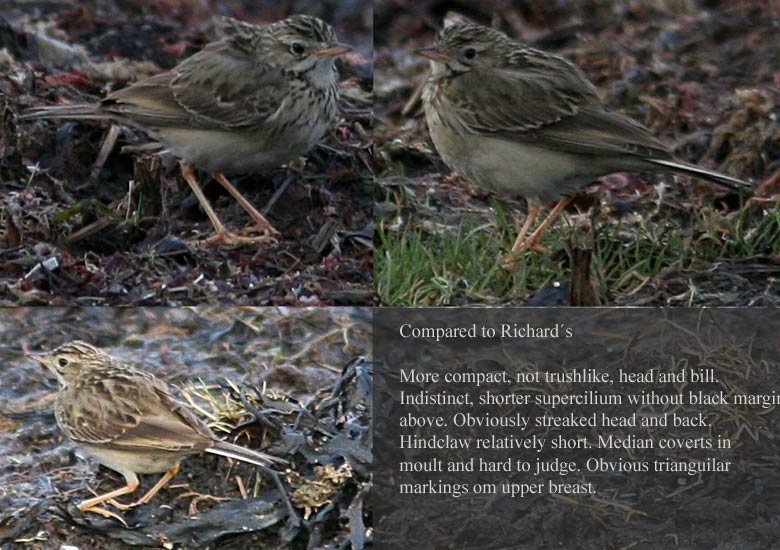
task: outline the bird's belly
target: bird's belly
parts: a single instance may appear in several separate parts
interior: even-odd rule
[[[115,471],[122,473],[130,471],[140,474],[147,474],[164,473],[170,469],[183,458],[181,453],[150,450],[145,452],[132,452],[100,447],[95,447],[81,444],[81,448],[91,457],[101,464]]]
[[[522,143],[511,142],[502,139],[471,135],[461,136],[444,128],[431,130],[431,135],[437,150],[448,165],[478,185],[499,194],[522,197],[543,202],[558,200],[563,196],[572,195],[604,173],[600,166],[582,161],[584,157]]]
[[[243,133],[211,130],[202,130],[167,128],[159,131],[155,137],[161,141],[173,155],[203,170],[228,174],[237,173],[252,173],[282,165],[308,152],[324,135],[327,128],[323,125],[306,128],[296,132],[285,132],[283,136],[272,134],[247,132]]]

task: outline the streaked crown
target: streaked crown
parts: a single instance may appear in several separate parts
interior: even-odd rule
[[[502,32],[491,28],[467,22],[458,22],[446,25],[438,34],[435,47],[417,51],[422,55],[431,59],[434,64],[434,74],[459,74],[474,70],[487,70],[494,69],[523,71],[527,74],[533,73],[538,79],[555,81],[568,87],[582,87],[589,93],[596,93],[579,68],[560,56],[533,48],[525,44],[513,40]]]
[[[472,45],[476,43],[487,45],[496,45],[511,42],[511,39],[503,32],[484,26],[471,23],[461,22],[447,25],[437,34],[437,44],[441,47],[452,49],[456,49]]]
[[[62,383],[76,370],[90,369],[96,367],[104,367],[113,363],[113,358],[101,350],[85,342],[76,340],[65,344],[47,353],[35,354],[28,355],[50,369]]]
[[[316,17],[305,15],[293,15],[281,21],[274,23],[268,27],[268,31],[276,36],[281,40],[288,38],[295,38],[304,39],[313,43],[328,45],[335,43],[337,39],[334,29],[328,24],[322,20]]]
[[[221,18],[222,32],[229,43],[246,54],[260,58],[265,62],[275,64],[298,71],[307,71],[317,64],[318,60],[322,60],[323,64],[332,67],[335,57],[351,49],[338,43],[336,33],[330,25],[318,18],[306,15],[294,15],[285,19],[266,26],[260,26],[225,17]]]
[[[491,28],[471,23],[455,23],[446,26],[437,34],[436,46],[439,51],[451,59],[450,65],[455,69],[462,71],[472,68],[478,68],[492,66],[501,66],[513,47],[517,46],[506,34]]]

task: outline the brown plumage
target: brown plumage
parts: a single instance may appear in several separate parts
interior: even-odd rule
[[[678,172],[742,190],[750,189],[750,184],[737,178],[690,164],[676,157],[671,149],[638,123],[605,107],[592,84],[578,67],[563,58],[514,41],[499,31],[470,23],[456,23],[447,26],[439,33],[435,46],[417,51],[431,60],[432,73],[424,89],[423,100],[430,134],[438,152],[450,167],[481,186],[498,193],[524,196],[529,202],[529,214],[507,259],[511,260],[522,251],[535,246],[544,231],[581,188],[610,173],[627,171],[650,172]],[[529,238],[525,239],[542,202],[560,201],[551,214]]]
[[[145,495],[130,506],[146,503],[177,473],[181,459],[202,452],[212,453],[265,467],[283,460],[220,440],[185,404],[174,398],[168,385],[151,374],[123,364],[94,346],[80,341],[73,341],[47,353],[29,356],[50,369],[58,378],[60,389],[54,408],[56,420],[65,435],[101,464],[122,474],[126,481],[125,487],[82,502],[78,508],[83,511],[94,511],[108,517],[119,516],[96,506],[108,501],[121,509],[130,507],[113,502],[116,497],[134,492],[139,486],[138,474],[165,473],[162,479]]]
[[[336,57],[351,49],[338,42],[331,26],[316,17],[296,15],[267,26],[257,26],[227,18],[222,21],[224,38],[207,46],[169,71],[143,80],[110,94],[97,104],[36,107],[23,112],[22,119],[54,118],[59,119],[106,120],[137,127],[146,132],[182,161],[182,171],[214,226],[217,235],[205,242],[266,242],[268,236],[278,233],[258,211],[224,178],[223,173],[250,173],[284,164],[306,153],[320,141],[336,117],[338,97]],[[210,172],[236,199],[255,221],[261,237],[244,237],[228,232],[219,220],[194,179],[193,166]]]

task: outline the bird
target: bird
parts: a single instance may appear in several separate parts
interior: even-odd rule
[[[208,45],[170,70],[142,80],[109,94],[98,103],[33,107],[22,113],[22,120],[48,119],[107,120],[141,129],[181,160],[181,174],[195,193],[216,232],[202,243],[240,244],[266,242],[279,233],[241,194],[223,174],[251,173],[282,165],[308,152],[321,140],[336,118],[338,107],[338,73],[335,63],[337,57],[353,49],[338,41],[334,29],[321,19],[306,15],[295,15],[263,27],[226,17],[220,19],[223,38]],[[240,235],[229,231],[219,219],[197,182],[194,167],[208,171],[252,217],[256,225]]]
[[[417,49],[416,53],[430,60],[431,72],[425,83],[422,94],[425,117],[432,142],[446,165],[479,186],[501,195],[521,195],[528,201],[528,213],[509,253],[503,257],[504,265],[511,265],[525,251],[542,248],[537,244],[545,231],[573,199],[577,192],[600,177],[619,172],[674,172],[696,177],[742,191],[749,190],[750,184],[738,178],[700,167],[677,158],[671,149],[635,120],[607,108],[599,97],[596,89],[579,67],[561,56],[534,48],[514,40],[503,32],[468,21],[447,22],[431,47]],[[528,236],[543,204],[558,201],[545,220]]]
[[[76,507],[83,512],[89,511],[124,521],[116,513],[98,506],[108,503],[121,510],[148,503],[178,472],[182,458],[203,452],[222,456],[249,463],[265,469],[272,464],[287,462],[282,459],[220,440],[185,404],[174,397],[168,384],[151,374],[123,363],[91,344],[77,340],[64,344],[49,352],[31,353],[27,355],[47,368],[58,378],[59,390],[54,406],[56,422],[66,436],[97,462],[121,474],[126,481],[123,487],[83,501]],[[149,491],[135,502],[128,505],[117,502],[116,498],[136,491],[140,485],[138,474],[160,474],[164,474]]]

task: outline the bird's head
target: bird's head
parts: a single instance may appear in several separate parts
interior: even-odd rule
[[[502,66],[512,46],[510,38],[502,32],[484,26],[463,22],[446,25],[438,34],[434,46],[427,48],[417,49],[416,53],[431,60],[434,74],[459,74],[474,70],[488,69]]]
[[[37,353],[30,353],[26,355],[50,369],[57,377],[62,386],[68,385],[68,381],[78,373],[112,364],[113,360],[109,355],[97,348],[83,341],[71,341],[49,352]]]
[[[295,15],[266,26],[259,26],[224,17],[221,24],[223,34],[235,46],[249,54],[262,57],[264,62],[268,62],[292,71],[305,74],[310,73],[316,78],[321,77],[332,78],[335,59],[339,56],[352,50],[350,46],[338,42],[335,31],[330,25],[318,18],[306,15]]]

